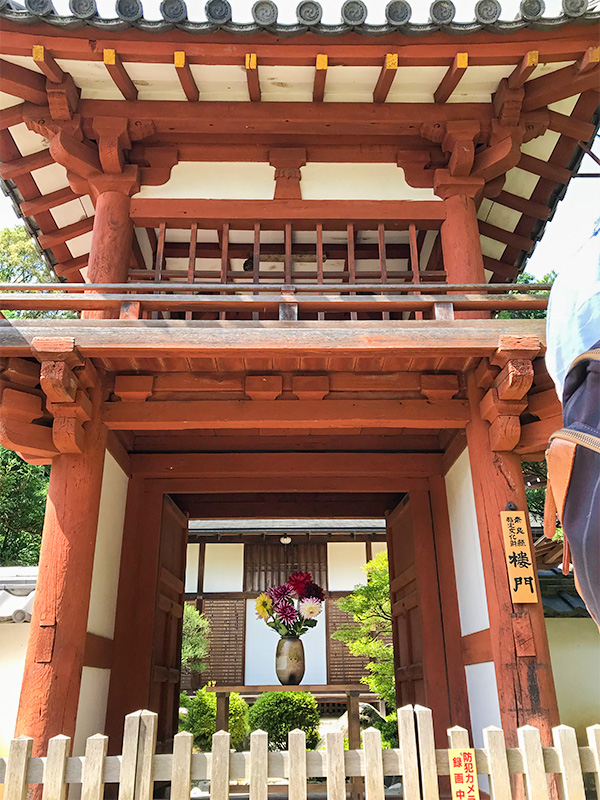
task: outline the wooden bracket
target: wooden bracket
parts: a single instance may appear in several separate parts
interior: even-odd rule
[[[444,402],[453,398],[459,390],[458,377],[456,374],[421,374],[421,393],[425,395],[430,402]]]
[[[244,386],[244,392],[253,400],[274,400],[282,394],[283,388],[283,383],[282,376],[278,375],[268,375],[264,376],[256,375],[249,375],[245,377]]]
[[[307,376],[297,375],[292,376],[292,392],[299,400],[322,400],[330,391],[329,375],[309,375]]]
[[[50,112],[54,120],[64,121],[71,120],[77,111],[80,97],[80,90],[76,85],[70,74],[65,74],[63,81],[60,83],[56,83],[48,79],[46,85],[46,90]]]
[[[154,375],[116,375],[113,391],[114,395],[124,402],[143,402],[153,394]]]
[[[458,195],[462,195],[474,198],[482,191],[485,185],[484,178],[477,176],[452,176],[449,169],[436,169],[434,173],[434,193],[443,199]]]
[[[520,359],[533,360],[540,353],[541,347],[541,342],[536,336],[516,336],[501,336],[499,342],[498,348],[490,359],[491,364],[502,367],[504,367],[509,360]]]
[[[486,390],[490,387],[492,383],[498,374],[498,369],[490,364],[489,358],[482,358],[475,370],[475,381],[478,388]]]
[[[500,400],[520,400],[526,396],[533,383],[534,377],[534,372],[532,362],[526,359],[510,359],[505,365],[495,380],[493,385],[496,390]]]
[[[119,174],[123,172],[124,160],[124,149],[131,149],[131,141],[129,135],[127,118],[107,117],[95,117],[92,122],[95,136],[98,142],[99,156],[102,168],[106,174]]]
[[[269,150],[269,163],[275,167],[275,185],[274,199],[302,199],[300,182],[301,178],[301,167],[306,164],[306,150],[302,148],[277,148]]]
[[[489,436],[492,450],[497,451],[511,451],[518,445],[521,433],[520,415],[525,409],[527,405],[526,401],[516,400],[504,400],[500,399],[497,388],[491,387],[480,402],[480,413],[482,418],[490,422]]]
[[[446,129],[442,144],[442,149],[450,154],[448,168],[451,176],[464,177],[470,175],[475,153],[475,144],[480,135],[480,122],[471,120],[449,121],[446,125]]]

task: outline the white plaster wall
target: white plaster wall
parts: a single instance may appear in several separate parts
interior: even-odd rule
[[[372,556],[373,558],[380,553],[387,550],[387,546],[386,542],[371,542],[371,548]]]
[[[8,755],[9,744],[14,734],[28,638],[30,627],[30,623],[1,623],[0,628],[0,758]]]
[[[188,593],[197,592],[198,588],[198,573],[199,567],[200,545],[199,543],[188,543],[187,546],[186,565],[185,580],[185,592]]]
[[[366,164],[358,163],[319,163],[311,162],[301,168],[301,187],[303,199],[380,200],[438,200],[431,188],[413,188],[407,183],[402,169],[391,163]]]
[[[483,734],[482,732],[485,727],[494,726],[501,728],[501,717],[494,663],[490,661],[466,666],[465,669],[472,735],[472,746],[478,748],[484,748]],[[480,789],[489,793],[489,779],[485,776],[479,776]]]
[[[83,667],[81,681],[76,724],[76,730],[73,745],[73,756],[84,755],[86,739],[90,736],[100,733],[104,733],[105,720],[111,670],[88,667]]]
[[[463,636],[489,628],[489,620],[481,552],[468,450],[466,448],[448,471],[445,478],[457,590],[461,630]]]
[[[275,669],[275,652],[279,638],[278,634],[266,625],[263,619],[257,617],[255,611],[255,600],[247,600],[246,619],[245,673],[245,685],[279,685]],[[302,636],[305,652],[305,661],[306,669],[302,684],[314,684],[321,685],[327,683],[326,638],[326,625],[325,610],[324,608],[315,627]]]
[[[204,199],[253,199],[272,200],[275,187],[274,168],[265,162],[181,162],[173,167],[169,181],[161,186],[144,186],[133,198]]]
[[[91,589],[87,631],[112,640],[114,631],[123,529],[127,495],[128,477],[111,454],[106,450],[99,511],[96,544]]]
[[[600,722],[600,635],[593,619],[547,618],[546,625],[551,659],[561,722],[576,729],[580,746],[587,745],[586,727]]]
[[[203,587],[203,592],[243,592],[244,548],[244,544],[207,543],[205,547],[205,553]]]
[[[327,550],[328,590],[333,591],[339,591],[352,590],[356,584],[362,584],[366,583],[366,576],[362,568],[366,562],[366,547],[364,542],[328,542]]]

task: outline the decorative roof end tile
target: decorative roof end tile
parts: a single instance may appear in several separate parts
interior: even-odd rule
[[[91,18],[97,16],[97,8],[95,0],[69,0],[69,7],[72,15],[79,19],[86,20]]]
[[[456,13],[456,9],[453,2],[450,0],[434,0],[430,7],[430,21],[436,25],[445,26],[451,23],[454,19]]]
[[[497,22],[500,17],[501,11],[501,6],[499,0],[478,0],[478,1],[475,7],[475,17],[477,22],[483,25],[491,25]]]
[[[232,10],[228,0],[208,0],[205,5],[205,14],[208,22],[217,25],[222,25],[231,21],[232,17]]]
[[[36,16],[44,17],[56,13],[51,0],[25,0],[25,7],[28,12]]]
[[[184,0],[162,0],[160,7],[161,14],[164,20],[173,24],[178,24],[185,21],[187,18],[187,8]]]
[[[116,0],[115,9],[117,15],[121,20],[132,23],[135,23],[143,18],[143,8],[140,0]]]
[[[252,17],[256,23],[264,27],[272,26],[276,24],[278,15],[278,9],[276,4],[270,0],[257,0],[252,7]]]
[[[360,0],[346,0],[343,5],[341,11],[342,22],[351,27],[360,26],[366,21],[367,15],[367,6]]]
[[[545,5],[544,0],[521,0],[520,7],[520,14],[523,19],[529,22],[536,22],[542,18],[545,10]]]
[[[321,22],[322,16],[322,6],[315,0],[304,0],[297,5],[296,13],[297,19],[299,23],[308,27],[317,25]]]
[[[410,4],[404,0],[390,0],[386,7],[385,11],[387,22],[394,27],[398,27],[406,25],[409,21],[411,17],[412,11]]]
[[[562,0],[562,9],[565,16],[574,18],[584,16],[588,9],[588,0]]]

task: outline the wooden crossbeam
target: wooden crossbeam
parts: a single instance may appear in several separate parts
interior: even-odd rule
[[[539,59],[539,51],[528,51],[523,57],[521,61],[508,77],[508,89],[515,89],[521,88],[534,71],[538,65]]]
[[[63,262],[58,263],[53,267],[56,274],[62,277],[66,277],[71,282],[82,282],[83,278],[81,277],[80,270],[88,266],[89,254],[85,254]]]
[[[45,248],[51,248],[90,231],[93,229],[94,217],[90,217],[79,221],[72,224],[48,233],[40,235],[38,238],[40,245]]]
[[[187,59],[185,51],[175,51],[174,56],[174,65],[183,90],[189,102],[197,102],[199,99],[199,89],[193,76],[189,62]]]
[[[565,168],[551,162],[536,158],[523,152],[518,163],[518,167],[539,176],[561,184],[567,184],[572,176],[571,171]]]
[[[463,77],[468,67],[468,53],[457,53],[452,64],[449,68],[434,94],[434,100],[436,104],[445,104],[455,90]]]
[[[388,95],[397,72],[398,64],[398,53],[387,53],[385,57],[377,83],[373,92],[373,103],[384,103]]]
[[[548,220],[551,214],[551,209],[542,203],[538,203],[505,191],[501,191],[497,197],[493,198],[493,202],[520,212],[535,219],[542,220]]]
[[[527,82],[525,89],[525,96],[522,106],[522,111],[530,111],[538,109],[561,100],[589,90],[598,89],[600,78],[600,68],[596,65],[588,70],[581,71],[577,63],[562,69]]]
[[[247,53],[245,57],[245,67],[249,94],[251,102],[260,102],[261,98],[261,91],[258,70],[257,53]]]
[[[46,84],[45,77],[39,73],[16,64],[0,59],[0,91],[23,99],[26,101],[40,105],[46,105],[48,101],[46,90]]]
[[[438,405],[424,400],[406,400],[399,404],[397,400],[352,400],[315,401],[241,400],[196,401],[112,402],[104,404],[102,410],[103,423],[111,430],[136,430],[239,429],[256,428],[274,430],[282,429],[375,428],[387,427],[392,428],[463,428],[469,420],[469,407],[465,400],[450,400]]]
[[[328,63],[328,56],[325,54],[316,54],[315,71],[313,89],[313,101],[318,103],[323,102],[327,75]]]
[[[26,216],[32,216],[59,206],[69,202],[82,196],[80,193],[76,193],[69,187],[65,187],[56,191],[22,203],[20,205],[22,213]]]
[[[0,131],[4,130],[23,121],[23,104],[19,104],[5,109],[0,110]]]
[[[485,269],[490,271],[500,278],[505,279],[512,279],[517,275],[519,271],[517,267],[506,262],[489,257],[484,255],[483,258]]]
[[[56,62],[51,53],[42,45],[34,45],[32,49],[33,58],[34,62],[45,76],[53,83],[59,84],[63,82],[65,74],[61,68]]]
[[[115,84],[123,96],[125,100],[132,101],[137,100],[138,92],[133,82],[127,72],[118,53],[114,49],[108,48],[103,49],[103,60],[107,70]]]
[[[549,125],[549,129],[576,140],[577,141],[589,141],[594,134],[595,130],[594,125],[588,122],[565,115],[552,110],[548,110]]]
[[[27,175],[33,171],[53,164],[54,160],[49,150],[45,149],[33,154],[2,163],[0,163],[0,175],[5,179],[14,179],[24,175]]]

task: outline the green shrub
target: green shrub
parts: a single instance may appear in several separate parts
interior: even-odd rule
[[[270,749],[283,750],[287,749],[289,732],[295,729],[299,729],[305,731],[307,748],[312,750],[317,746],[320,737],[318,729],[320,717],[316,699],[309,692],[266,692],[258,697],[254,704],[250,709],[250,724],[251,730],[261,729],[268,732]]]
[[[209,630],[209,620],[197,610],[193,604],[186,603],[183,610],[182,641],[182,670],[192,673],[199,673],[205,670],[206,666],[205,660],[208,654],[209,648],[208,634]]]
[[[212,746],[212,736],[216,731],[216,709],[217,701],[215,692],[208,692],[205,686],[193,696],[189,696],[183,692],[180,696],[180,706],[186,709],[188,713],[180,713],[180,730],[188,731],[193,734],[195,746],[203,751],[210,751]],[[249,711],[247,702],[238,693],[232,693],[230,697],[229,714],[229,731],[231,735],[231,745],[236,749],[241,749],[250,730],[248,721]]]
[[[394,749],[399,747],[398,725],[397,720],[397,713],[395,712],[388,715],[387,716],[385,721],[374,721],[374,727],[380,730],[382,738],[382,745],[384,749]]]

